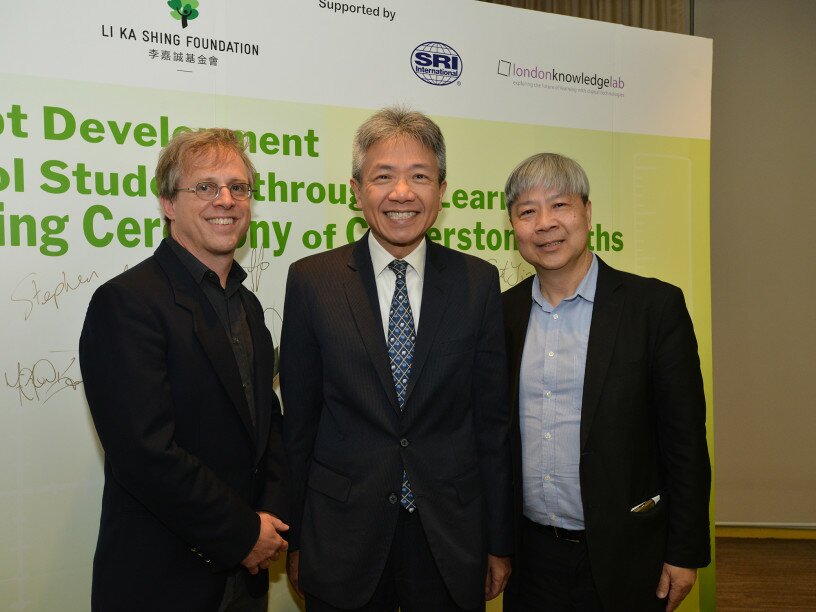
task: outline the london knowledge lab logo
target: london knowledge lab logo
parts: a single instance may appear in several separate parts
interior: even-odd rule
[[[445,43],[433,41],[429,41],[418,45],[411,54],[411,67],[416,76],[426,83],[437,86],[449,85],[457,81],[462,74],[463,66],[461,57],[455,49]]]
[[[186,28],[189,21],[199,17],[199,12],[197,9],[199,5],[198,0],[168,0],[167,5],[173,10],[170,12],[170,16],[177,20],[181,21],[182,28]]]

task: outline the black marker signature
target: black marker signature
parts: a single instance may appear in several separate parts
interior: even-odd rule
[[[86,274],[71,275],[70,280],[67,272],[63,271],[60,279],[52,289],[41,289],[37,281],[37,273],[32,272],[23,277],[17,284],[13,290],[10,298],[12,302],[17,302],[25,304],[24,320],[28,320],[33,312],[35,307],[52,305],[58,311],[60,307],[60,299],[66,294],[77,291],[81,286],[90,283],[100,277],[96,270]]]
[[[69,388],[76,390],[83,380],[73,379],[68,375],[68,371],[72,368],[76,361],[75,356],[63,369],[59,369],[53,362],[44,358],[37,360],[32,366],[27,367],[18,362],[16,368],[16,373],[12,374],[11,381],[8,372],[4,373],[6,386],[17,391],[21,406],[24,400],[44,403],[61,391]]]
[[[262,273],[268,269],[271,264],[264,259],[264,248],[262,247],[255,249],[251,249],[250,256],[250,265],[243,267],[249,276],[251,290],[256,293],[259,291]]]
[[[523,280],[533,275],[534,273],[525,262],[514,263],[511,261],[506,261],[500,262],[494,259],[487,260],[496,266],[499,272],[500,280],[510,286],[514,286]]]

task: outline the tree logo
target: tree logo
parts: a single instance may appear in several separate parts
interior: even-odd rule
[[[186,28],[188,25],[188,21],[197,18],[199,14],[197,8],[199,4],[198,0],[168,0],[167,5],[173,10],[169,13],[175,20],[180,20],[182,24],[182,28]]]

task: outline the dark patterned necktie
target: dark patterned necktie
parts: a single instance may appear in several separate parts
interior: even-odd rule
[[[388,266],[396,274],[396,284],[389,313],[388,328],[388,350],[392,373],[400,409],[403,410],[405,406],[407,389],[414,352],[415,338],[415,329],[412,311],[409,302],[406,281],[407,262],[403,260],[394,260]],[[411,513],[415,510],[414,498],[406,472],[404,470],[400,504]]]

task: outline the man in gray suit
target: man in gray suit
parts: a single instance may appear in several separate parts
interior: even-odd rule
[[[437,218],[446,185],[444,140],[438,126],[422,114],[391,108],[376,113],[359,128],[354,142],[352,187],[370,230],[358,242],[293,263],[288,277],[281,345],[281,387],[284,403],[284,442],[294,484],[287,566],[291,582],[305,594],[307,610],[436,610],[475,610],[502,591],[509,574],[512,535],[507,390],[497,269],[485,262],[432,243],[424,235]]]

